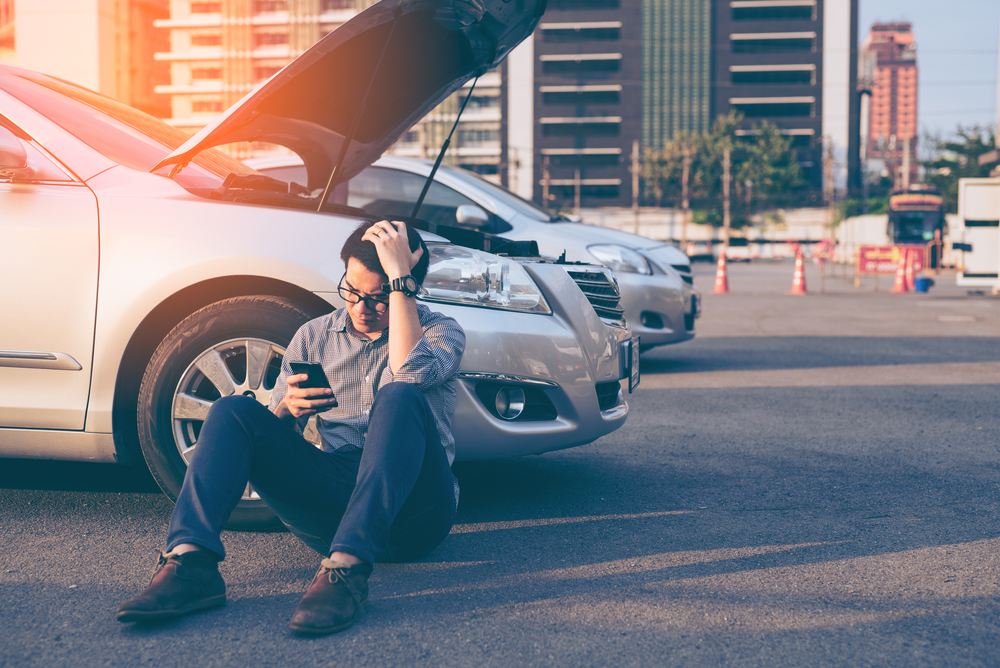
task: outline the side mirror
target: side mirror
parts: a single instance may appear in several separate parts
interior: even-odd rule
[[[7,128],[0,126],[0,178],[11,179],[24,176],[24,171],[28,170],[27,161],[27,155],[24,147],[20,140]]]
[[[482,229],[488,227],[490,221],[489,216],[484,210],[477,206],[471,205],[460,205],[456,210],[456,221],[459,226],[476,229]]]

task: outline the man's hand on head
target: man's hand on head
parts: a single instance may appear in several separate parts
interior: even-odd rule
[[[386,276],[390,282],[408,275],[423,255],[424,250],[422,246],[415,251],[410,251],[407,226],[402,222],[391,222],[384,220],[376,223],[366,231],[362,239],[372,242],[376,247],[379,259]],[[397,290],[390,292],[388,337],[389,341],[389,366],[392,373],[396,373],[403,365],[408,355],[420,341],[423,335],[415,299],[406,295],[401,291]]]
[[[280,418],[284,419],[290,417],[295,419],[313,415],[333,406],[336,400],[333,396],[333,390],[329,388],[302,388],[298,385],[308,379],[308,374],[295,374],[287,377],[286,381],[288,388],[286,394],[275,409],[275,414]]]
[[[420,259],[424,251],[422,247],[418,247],[416,251],[411,251],[405,223],[397,221],[391,222],[384,220],[376,223],[368,229],[362,238],[373,243],[376,248],[381,265],[390,281],[408,275]]]

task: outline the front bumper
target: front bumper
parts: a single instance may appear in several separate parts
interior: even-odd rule
[[[690,340],[695,336],[695,320],[700,314],[700,296],[694,288],[670,275],[660,274],[647,275],[618,272],[617,276],[621,290],[621,301],[628,324],[634,335],[640,336],[643,349]]]
[[[626,329],[606,325],[562,267],[552,264],[524,264],[543,292],[554,312],[551,316],[465,307],[429,302],[431,308],[458,319],[465,330],[467,343],[459,378],[453,428],[456,444],[456,459],[461,461],[503,458],[547,452],[590,443],[624,425],[629,409],[619,383],[628,369],[621,356],[633,334]],[[497,393],[503,387],[521,388],[528,402],[524,413],[514,420],[500,418],[493,403]]]

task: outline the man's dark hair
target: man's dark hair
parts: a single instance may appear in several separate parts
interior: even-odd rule
[[[355,258],[368,270],[386,277],[386,273],[380,262],[375,245],[371,242],[362,239],[366,231],[375,224],[371,221],[364,221],[346,240],[341,252],[341,257],[345,265],[351,257]],[[411,273],[418,285],[422,285],[429,265],[429,252],[418,231],[407,223],[402,223],[406,225],[407,235],[411,252],[415,252],[418,247],[424,251],[417,263],[412,269]]]

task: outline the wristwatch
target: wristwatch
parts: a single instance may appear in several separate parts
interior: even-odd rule
[[[389,292],[399,291],[408,297],[414,297],[418,292],[419,288],[415,278],[411,275],[407,275],[391,281]]]

